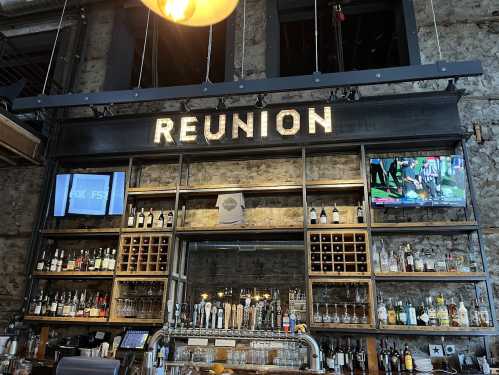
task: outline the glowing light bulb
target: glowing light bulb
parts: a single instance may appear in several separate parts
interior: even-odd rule
[[[183,21],[190,19],[194,13],[196,6],[196,0],[158,0],[158,3],[161,10],[167,18],[171,18],[174,22]]]

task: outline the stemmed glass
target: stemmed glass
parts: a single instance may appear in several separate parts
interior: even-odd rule
[[[339,323],[341,322],[340,318],[338,314],[338,307],[336,303],[334,305],[334,310],[335,310],[334,314],[332,318],[332,322],[335,323]]]
[[[330,323],[331,321],[331,316],[329,314],[328,307],[328,303],[325,303],[325,311],[326,311],[322,318],[324,323]]]
[[[351,323],[351,317],[348,312],[348,305],[346,302],[344,305],[344,315],[342,317],[342,323],[349,324]]]
[[[363,311],[363,316],[361,318],[361,323],[364,324],[368,324],[368,318],[366,314],[366,305],[364,304],[362,305]]]
[[[316,303],[316,313],[314,315],[314,322],[318,323],[322,323],[322,315],[320,314],[319,307],[319,303]]]
[[[356,304],[353,304],[353,315],[351,319],[351,323],[353,324],[357,324],[359,323],[359,319],[357,315],[356,314]]]

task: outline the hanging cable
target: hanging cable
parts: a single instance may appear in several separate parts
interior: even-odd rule
[[[243,3],[243,24],[242,37],[241,66],[241,72],[240,76],[241,80],[244,79],[244,71],[245,55],[245,51],[246,31],[246,0],[244,0]]]
[[[319,65],[318,46],[318,15],[317,4],[317,0],[314,0],[314,12],[315,32],[315,72],[319,74]]]
[[[41,95],[45,95],[46,90],[52,66],[56,48],[62,26],[62,24],[67,6],[69,0],[65,0],[58,26],[54,42],[52,49],[48,67],[47,70],[43,87]]]
[[[140,70],[139,75],[137,88],[140,88],[142,79],[144,63],[146,50],[147,44],[149,25],[150,19],[150,15],[151,11],[149,7],[148,9],[147,18],[145,34],[143,49],[142,53]]]
[[[442,53],[440,43],[439,34],[437,25],[435,12],[433,0],[430,0],[432,13],[433,17],[433,22],[435,33],[437,45],[439,55],[439,59],[441,62],[442,58]]]
[[[158,61],[159,29],[158,18],[153,15],[153,21],[152,54],[151,52],[152,60],[152,87],[159,87],[158,65]]]
[[[208,47],[207,60],[206,72],[205,83],[210,82],[209,78],[210,74],[211,58],[212,47],[213,29],[213,25],[211,25],[209,31]]]

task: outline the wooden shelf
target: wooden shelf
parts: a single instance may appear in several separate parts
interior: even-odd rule
[[[281,366],[271,365],[256,365],[252,364],[238,365],[223,363],[221,363],[225,369],[230,369],[235,370],[235,373],[239,373],[241,371],[246,372],[255,372],[260,374],[267,373],[274,373],[282,375],[289,374],[311,374],[314,373],[306,370],[301,370],[297,368],[293,368]],[[206,369],[211,369],[216,362],[210,364],[202,362],[185,362],[175,361],[173,362],[166,362],[166,366],[171,367],[182,367],[189,366],[201,368]],[[237,339],[237,335],[233,338]]]
[[[164,228],[130,228],[126,227],[128,228],[121,228],[121,232],[124,233],[140,233],[149,232],[168,233],[172,232],[172,227]]]
[[[356,223],[345,223],[343,224],[308,224],[307,227],[308,230],[332,229],[365,229],[367,228],[367,224],[363,223],[362,224]]]
[[[380,325],[379,330],[382,331],[389,331],[412,332],[416,333],[425,332],[448,333],[456,333],[460,334],[475,333],[482,333],[484,334],[491,333],[489,334],[496,333],[496,329],[493,327],[454,327],[432,326],[411,326],[403,325],[405,326],[391,325]]]
[[[48,237],[74,237],[87,236],[91,237],[106,236],[118,236],[120,232],[120,228],[93,228],[91,229],[49,229],[41,230],[40,232],[43,236]]]
[[[150,276],[155,277],[160,277],[162,276],[167,277],[168,275],[168,271],[164,270],[166,271],[139,271],[135,272],[125,271],[118,271],[117,270],[116,275],[122,277],[133,277],[137,276],[146,277]]]
[[[114,318],[110,318],[109,323],[118,324],[124,324],[143,325],[156,325],[163,324],[163,319],[152,319],[130,318],[123,318],[118,317]]]
[[[393,232],[422,232],[427,233],[450,232],[468,232],[478,230],[478,226],[476,222],[472,221],[448,221],[444,222],[418,222],[396,223],[371,223],[372,232],[388,233]]]
[[[233,234],[242,233],[296,233],[303,232],[303,225],[283,226],[263,226],[241,225],[215,225],[217,226],[203,227],[191,227],[185,226],[176,228],[179,235],[196,234],[206,234],[235,233]]]
[[[322,192],[338,190],[358,190],[364,188],[364,184],[362,179],[338,180],[329,180],[326,179],[322,180],[306,180],[306,187],[308,192]]]
[[[379,281],[453,281],[484,281],[488,276],[482,272],[375,272],[375,279]]]
[[[349,329],[354,330],[358,329],[359,330],[372,329],[375,327],[371,324],[356,324],[334,323],[320,323],[312,322],[311,324],[311,328],[318,329]]]
[[[372,273],[368,272],[345,272],[325,271],[310,271],[309,274],[310,277],[330,277],[334,278],[349,277],[370,277]]]
[[[250,194],[288,193],[302,193],[302,185],[300,184],[289,183],[280,185],[272,184],[238,185],[240,184],[214,185],[201,185],[185,186],[180,188],[180,194],[189,196],[190,195],[217,195],[221,193],[235,193],[240,192]]]
[[[128,197],[147,198],[175,197],[176,193],[176,186],[166,186],[164,187],[148,187],[128,188]]]
[[[30,321],[49,322],[72,323],[70,324],[77,323],[100,324],[104,324],[108,322],[108,318],[93,318],[87,317],[89,318],[83,317],[57,317],[35,316],[25,316],[24,319]]]
[[[34,272],[32,277],[39,278],[61,278],[74,279],[97,278],[105,278],[112,279],[114,272],[106,272],[102,271],[98,272],[80,272],[74,271],[76,272]]]

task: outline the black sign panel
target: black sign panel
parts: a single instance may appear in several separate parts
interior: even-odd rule
[[[462,133],[457,108],[458,94],[439,92],[364,99],[358,102],[333,104],[322,102],[274,105],[259,109],[249,107],[239,108],[230,108],[226,111],[195,111],[187,113],[168,113],[145,117],[119,117],[96,120],[80,120],[64,124],[57,150],[57,156],[75,156],[82,155],[149,152],[184,150],[199,150],[212,148],[333,142],[347,142],[386,140],[458,135]]]

